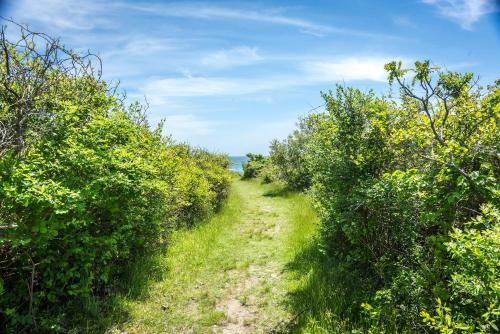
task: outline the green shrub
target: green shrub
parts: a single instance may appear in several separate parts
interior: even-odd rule
[[[498,330],[498,326],[500,319],[500,270],[500,214],[499,210],[491,205],[484,205],[482,209],[482,215],[477,216],[468,224],[470,228],[462,229],[455,228],[450,234],[450,240],[445,243],[448,256],[451,260],[447,269],[450,279],[447,284],[449,293],[447,297],[449,308],[442,304],[439,297],[433,315],[424,310],[421,313],[423,320],[433,328],[444,332],[452,330],[456,330],[467,333],[490,333]]]
[[[277,180],[278,171],[276,165],[272,164],[269,157],[264,156],[260,154],[247,153],[248,160],[243,166],[243,174],[242,178],[245,179],[259,178],[264,183],[271,183]]]
[[[281,180],[291,189],[300,190],[304,190],[310,187],[312,182],[312,176],[311,169],[308,164],[307,157],[307,146],[309,133],[304,123],[301,123],[301,129],[296,131],[283,141],[273,140],[270,146],[270,160],[276,171],[277,178]]]
[[[268,158],[260,154],[255,154],[249,153],[245,156],[247,156],[248,160],[247,162],[243,164],[243,178],[246,179],[256,178],[259,177],[262,171],[266,165]]]
[[[339,317],[356,308],[366,316],[363,330],[372,332],[457,331],[489,333],[498,326],[498,283],[499,279],[498,218],[500,164],[498,160],[500,97],[499,81],[485,90],[475,85],[474,76],[468,73],[443,72],[426,62],[416,62],[414,69],[403,69],[400,62],[386,64],[390,82],[398,84],[401,94],[399,100],[379,97],[371,92],[365,93],[353,88],[337,87],[336,91],[322,94],[326,104],[326,112],[313,113],[304,119],[300,129],[285,141],[273,143],[271,158],[280,167],[279,176],[291,185],[296,184],[297,176],[310,174],[311,192],[321,216],[322,246],[339,268],[362,275],[361,281],[372,283],[350,297],[352,304],[345,306],[345,313],[333,315]]]
[[[0,328],[13,332],[22,328],[43,331],[44,312],[93,296],[106,295],[112,280],[135,255],[163,241],[170,228],[191,225],[208,216],[221,205],[228,192],[230,177],[227,157],[176,144],[161,134],[160,127],[154,130],[149,127],[138,103],[126,108],[112,92],[109,86],[98,78],[86,75],[71,77],[63,75],[53,89],[44,90],[36,100],[44,118],[51,121],[40,125],[38,116],[32,118],[22,134],[26,140],[21,147],[5,141],[0,155]],[[0,88],[0,121],[8,122],[17,109],[9,109],[9,95],[4,86]],[[26,71],[34,71],[39,60],[23,63]],[[45,75],[49,77],[57,74],[60,68],[51,68]],[[20,57],[18,49],[11,49],[9,56]],[[0,61],[7,61],[4,54]]]

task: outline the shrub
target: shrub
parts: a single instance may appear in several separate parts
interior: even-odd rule
[[[309,131],[302,125],[300,130],[296,130],[283,141],[273,140],[270,146],[270,161],[276,170],[277,178],[283,181],[290,189],[301,190],[305,190],[311,186],[312,177],[306,154],[307,150],[306,145],[308,141]]]
[[[433,328],[442,331],[456,330],[468,333],[490,333],[498,330],[498,324],[500,320],[500,273],[498,269],[500,265],[500,214],[498,209],[490,204],[482,206],[482,214],[474,218],[468,223],[469,228],[463,229],[454,228],[450,235],[450,240],[445,243],[447,254],[451,260],[447,269],[450,279],[447,284],[449,294],[447,299],[449,307],[443,304],[438,297],[433,316],[423,309],[421,313],[423,320]]]
[[[248,160],[243,166],[243,174],[242,178],[245,179],[257,178],[261,179],[263,183],[271,183],[277,180],[277,176],[278,172],[276,166],[272,164],[269,157],[264,156],[260,154],[247,153]]]
[[[256,154],[248,153],[247,156],[248,157],[248,161],[247,162],[243,164],[243,178],[246,179],[255,178],[259,176],[266,165],[267,163],[267,158],[264,156],[260,154]]]
[[[126,108],[107,84],[91,72],[75,76],[61,75],[57,81],[49,81],[51,86],[40,91],[41,96],[33,96],[34,105],[27,106],[43,113],[30,112],[26,126],[17,136],[23,140],[3,142],[0,153],[0,327],[13,332],[21,328],[42,331],[48,328],[36,327],[44,311],[95,295],[103,295],[108,291],[110,282],[135,255],[161,241],[171,227],[188,226],[206,217],[219,207],[227,195],[229,185],[228,158],[174,143],[160,132],[161,123],[155,131],[147,124],[143,110],[138,103]],[[6,71],[5,62],[9,59],[24,59],[22,65],[26,71],[37,72],[40,60],[37,55],[15,48],[9,48],[9,57],[0,54],[1,70]],[[4,84],[0,89],[0,121],[10,122],[14,115],[28,111],[11,107],[11,97]],[[61,69],[55,62],[42,77],[58,76]],[[23,83],[12,76],[9,84],[17,89]]]
[[[326,104],[326,112],[313,113],[304,119],[300,129],[285,141],[273,143],[271,158],[280,169],[279,176],[294,185],[297,175],[311,174],[312,186],[311,192],[321,216],[322,246],[339,267],[362,274],[372,284],[353,297],[346,310],[362,306],[367,316],[366,330],[374,332],[423,331],[427,329],[444,332],[458,331],[486,333],[496,329],[499,314],[498,307],[499,256],[498,249],[498,215],[500,166],[498,159],[500,96],[499,81],[485,90],[477,86],[473,75],[442,71],[425,61],[416,63],[413,69],[405,69],[397,61],[386,65],[390,82],[398,84],[401,94],[398,100],[378,97],[372,92],[364,93],[356,89],[337,86],[336,91],[322,94]],[[303,150],[301,154],[287,153]]]

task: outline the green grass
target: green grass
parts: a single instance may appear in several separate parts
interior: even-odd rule
[[[290,283],[288,296],[286,302],[295,316],[292,322],[282,329],[281,333],[306,333],[310,334],[331,333],[366,333],[366,325],[360,321],[360,307],[352,308],[352,300],[363,300],[364,292],[369,290],[369,282],[363,282],[359,273],[344,270],[322,251],[319,235],[319,223],[318,218],[308,198],[301,194],[292,193],[289,197],[291,209],[290,220],[294,229],[289,239],[290,260],[286,264],[285,271]],[[303,222],[315,222],[310,224]]]
[[[224,329],[236,333],[244,329],[250,333],[321,333],[334,332],[343,333],[354,326],[350,323],[339,319],[346,301],[342,299],[352,293],[345,288],[346,284],[335,284],[346,277],[339,277],[332,264],[326,262],[318,247],[316,237],[319,225],[317,217],[307,196],[288,191],[278,184],[263,185],[256,181],[242,181],[235,178],[229,199],[220,211],[211,219],[193,228],[173,232],[168,243],[168,248],[155,250],[130,264],[129,273],[114,284],[117,288],[107,300],[90,300],[84,319],[71,332],[76,333],[220,333]]]
[[[278,190],[272,192],[273,196],[277,193],[288,198],[290,210],[290,224],[293,228],[288,239],[286,255],[287,259],[284,271],[284,276],[288,284],[287,288],[288,292],[284,302],[295,316],[287,323],[283,323],[279,333],[329,333],[334,332],[343,333],[347,332],[347,326],[341,322],[334,321],[335,306],[343,296],[337,292],[331,281],[332,268],[328,266],[318,244],[318,239],[319,220],[308,198],[303,194]]]

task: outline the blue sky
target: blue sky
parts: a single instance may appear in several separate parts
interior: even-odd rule
[[[61,38],[67,45],[77,49],[89,49],[102,56],[105,79],[120,81],[130,100],[147,98],[150,104],[150,123],[166,118],[166,131],[179,140],[216,151],[237,155],[253,152],[266,153],[270,139],[284,137],[293,129],[297,118],[322,103],[320,91],[334,88],[336,82],[365,89],[372,88],[380,94],[389,91],[382,65],[389,60],[402,60],[408,63],[415,60],[431,59],[436,65],[459,71],[474,71],[485,85],[500,77],[500,16],[494,0],[421,0],[375,1],[352,0],[316,1],[188,2],[113,0],[12,0],[5,5],[1,14],[27,24],[33,29]]]

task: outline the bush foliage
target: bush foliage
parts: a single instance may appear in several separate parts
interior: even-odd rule
[[[228,172],[229,160],[226,156],[214,154],[182,144],[177,144],[161,133],[162,123],[154,130],[145,122],[144,109],[136,103],[126,108],[111,86],[92,73],[73,75],[62,73],[59,62],[40,64],[44,59],[31,52],[32,44],[27,43],[24,48],[10,46],[0,54],[2,80],[10,80],[0,87],[0,124],[6,128],[5,133],[18,140],[2,141],[0,166],[0,327],[12,331],[37,327],[42,332],[40,312],[69,302],[107,293],[110,281],[134,255],[162,241],[171,228],[189,226],[206,217],[221,205],[228,192],[230,177]],[[29,104],[18,103],[13,98],[26,89],[22,73],[38,75],[37,81],[50,83],[51,89],[38,90]],[[16,120],[23,116],[23,128],[15,128]],[[22,72],[12,72],[11,59]],[[44,64],[45,72],[38,71]]]
[[[308,142],[310,133],[305,123],[303,122],[299,122],[300,130],[296,130],[283,141],[275,140],[272,141],[270,147],[270,155],[269,159],[271,164],[276,167],[277,173],[277,179],[282,180],[290,189],[299,190],[303,190],[308,189],[311,185],[311,172],[306,159],[306,143]]]
[[[243,166],[243,179],[260,178],[263,183],[270,183],[276,180],[276,175],[277,171],[273,164],[270,163],[269,157],[264,156],[260,154],[247,153],[248,160]]]
[[[300,128],[285,141],[272,143],[270,160],[278,170],[278,175],[294,188],[305,188],[312,183],[311,192],[321,217],[322,247],[337,266],[331,270],[360,273],[362,282],[372,282],[354,295],[344,311],[357,322],[366,324],[364,329],[375,333],[398,332],[489,333],[497,330],[500,313],[500,296],[499,181],[500,171],[499,150],[500,80],[485,89],[480,87],[473,75],[442,71],[425,61],[415,63],[415,68],[406,69],[397,61],[386,65],[390,82],[400,91],[399,98],[380,97],[371,92],[338,86],[335,92],[322,93],[327,111],[310,114],[301,121]],[[360,312],[366,316],[359,320]]]

